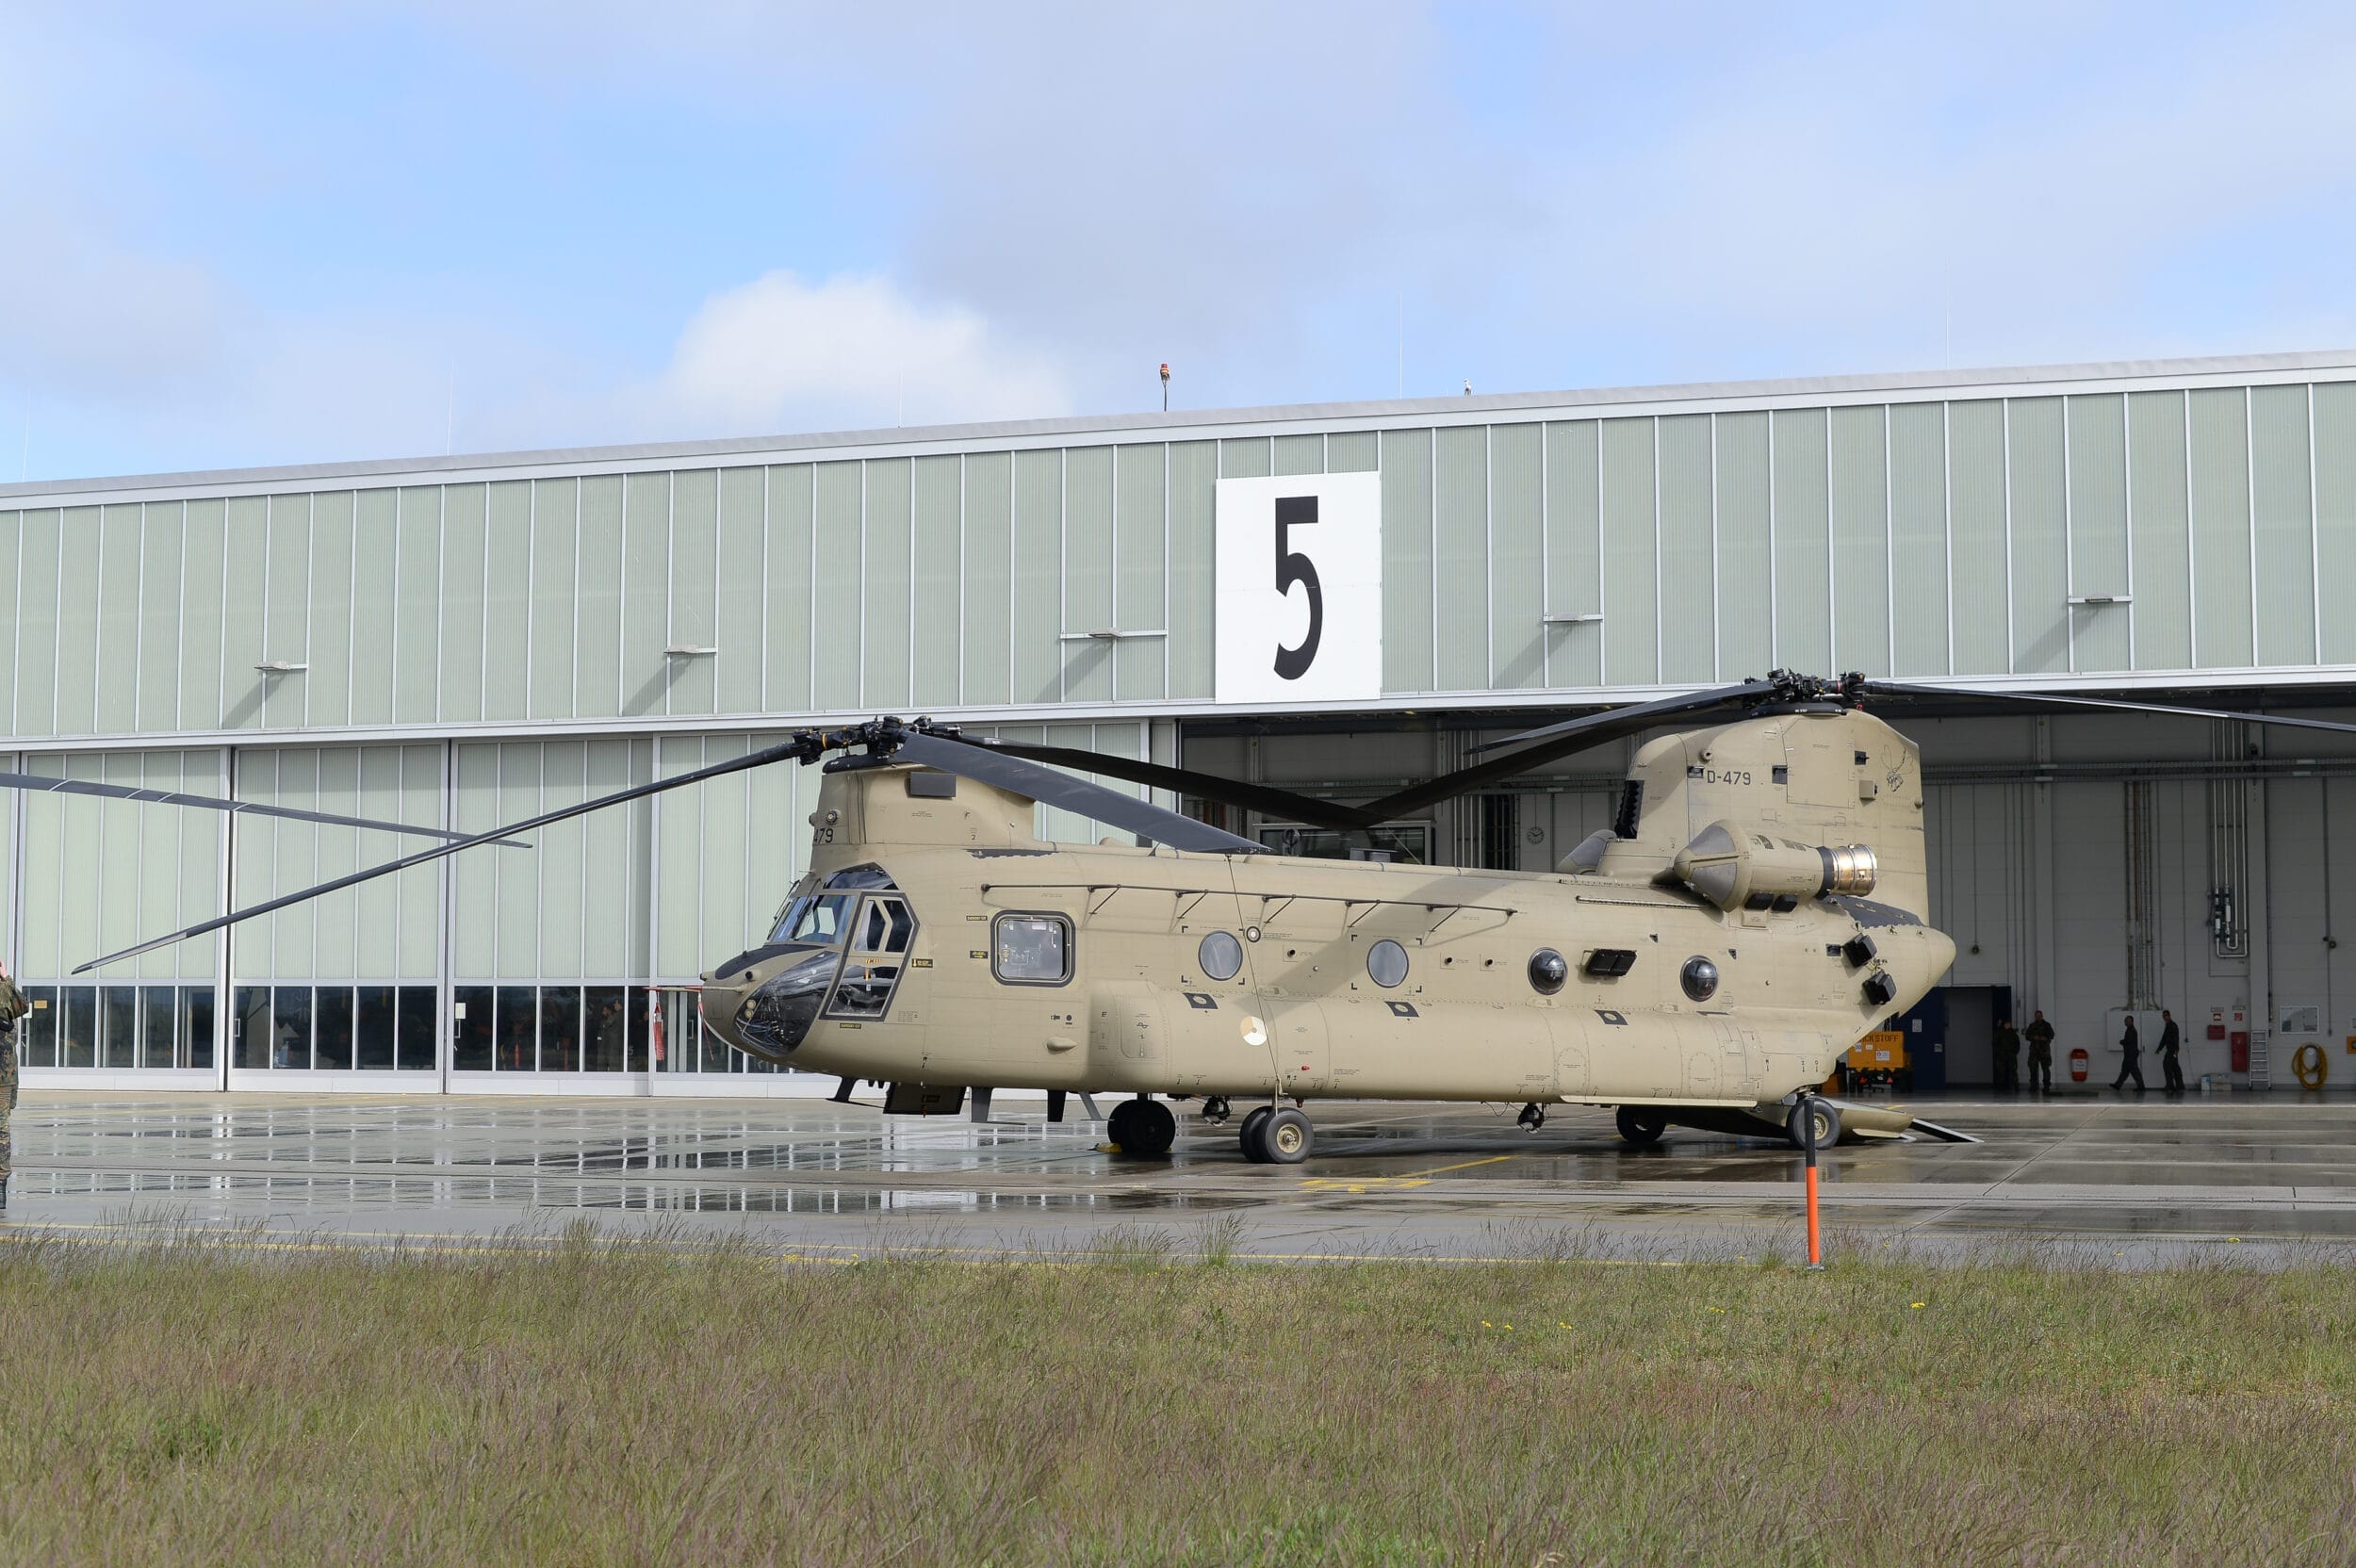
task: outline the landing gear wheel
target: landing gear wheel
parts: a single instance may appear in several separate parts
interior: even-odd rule
[[[1517,1118],[1517,1124],[1534,1134],[1542,1128],[1546,1119],[1546,1111],[1534,1102],[1525,1105]]]
[[[1274,1106],[1261,1105],[1247,1113],[1239,1130],[1239,1141],[1246,1158],[1253,1163],[1271,1163],[1269,1152],[1261,1139],[1261,1135],[1274,1113]]]
[[[1636,1147],[1648,1147],[1658,1142],[1666,1128],[1665,1117],[1658,1111],[1640,1107],[1623,1106],[1617,1110],[1615,1120],[1619,1135],[1629,1144]]]
[[[1174,1142],[1176,1123],[1174,1115],[1161,1102],[1140,1098],[1122,1102],[1114,1109],[1107,1120],[1107,1134],[1123,1154],[1140,1157],[1156,1157],[1167,1154]]]
[[[1230,1118],[1231,1108],[1228,1100],[1223,1096],[1213,1096],[1204,1102],[1201,1114],[1204,1120],[1214,1125],[1223,1124]]]
[[[1839,1143],[1843,1128],[1838,1107],[1822,1098],[1811,1098],[1807,1103],[1815,1122],[1816,1148],[1820,1153],[1828,1152]],[[1787,1135],[1795,1149],[1805,1152],[1807,1145],[1807,1131],[1803,1124],[1801,1107],[1795,1106],[1787,1119]]]
[[[1270,1163],[1298,1164],[1307,1160],[1312,1151],[1314,1134],[1310,1119],[1299,1109],[1288,1107],[1275,1111],[1261,1131],[1260,1144],[1266,1149]]]

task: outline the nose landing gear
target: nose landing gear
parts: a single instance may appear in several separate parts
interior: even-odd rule
[[[1168,1154],[1175,1139],[1176,1117],[1162,1103],[1141,1096],[1117,1105],[1107,1119],[1106,1133],[1124,1156],[1155,1157]]]

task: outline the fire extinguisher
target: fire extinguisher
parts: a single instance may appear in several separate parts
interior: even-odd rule
[[[2070,1054],[2069,1064],[2071,1080],[2078,1083],[2087,1082],[2089,1074],[2090,1057],[2085,1048],[2073,1048]]]

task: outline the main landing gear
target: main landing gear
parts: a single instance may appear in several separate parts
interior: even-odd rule
[[[1166,1155],[1173,1145],[1176,1133],[1176,1119],[1168,1107],[1160,1102],[1141,1096],[1118,1104],[1107,1119],[1106,1130],[1110,1139],[1125,1156],[1151,1157]]]
[[[1297,1108],[1262,1105],[1246,1114],[1238,1137],[1245,1156],[1253,1163],[1300,1164],[1308,1158],[1312,1151],[1314,1134],[1309,1119]]]
[[[1658,1142],[1665,1129],[1665,1118],[1660,1111],[1641,1107],[1622,1106],[1616,1112],[1616,1125],[1621,1137],[1633,1147],[1648,1147]]]
[[[1517,1118],[1517,1125],[1532,1133],[1539,1131],[1546,1121],[1546,1111],[1534,1102],[1526,1104]]]

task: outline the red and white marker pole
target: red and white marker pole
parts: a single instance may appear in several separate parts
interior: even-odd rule
[[[1813,1093],[1802,1093],[1799,1102],[1806,1164],[1805,1176],[1808,1266],[1812,1269],[1823,1268],[1818,1202],[1818,1166],[1817,1121],[1813,1114]]]

